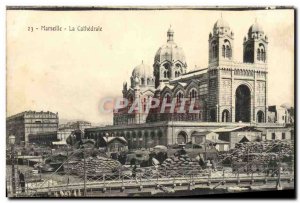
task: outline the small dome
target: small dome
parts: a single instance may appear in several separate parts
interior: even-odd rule
[[[173,34],[174,32],[171,27],[170,27],[167,33],[168,38],[167,43],[159,48],[155,55],[154,62],[158,62],[161,63],[165,61],[165,60],[170,61],[180,61],[184,64],[186,63],[185,60],[185,55],[182,48],[177,45],[174,41],[173,38]]]
[[[233,36],[233,33],[232,33],[229,25],[222,17],[217,20],[217,21],[214,25],[213,30],[213,34],[216,35],[221,35],[225,34]]]
[[[131,80],[131,86],[134,87],[138,85],[143,87],[144,86],[153,86],[154,84],[154,78],[152,70],[152,68],[149,68],[151,67],[147,65],[142,62],[141,64],[135,67],[132,73]]]
[[[264,32],[261,25],[260,25],[256,20],[254,24],[250,26],[248,33],[249,34],[256,33],[260,33],[258,32],[263,33],[264,33]]]
[[[252,25],[250,27],[248,31],[248,38],[263,38],[264,36],[264,32],[262,27],[256,20],[255,23]]]
[[[152,68],[149,67],[151,66],[146,65],[142,62],[141,64],[135,67],[132,73],[132,77],[136,78],[135,77],[141,78],[140,77],[148,78],[149,77],[153,77]]]
[[[220,17],[214,25],[214,29],[223,28],[230,28],[228,23],[221,17],[221,19]]]

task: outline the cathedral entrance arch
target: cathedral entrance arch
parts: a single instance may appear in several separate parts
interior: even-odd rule
[[[264,121],[264,113],[262,111],[258,111],[257,114],[257,122],[259,123],[263,123]]]
[[[248,86],[244,85],[240,85],[236,90],[235,99],[235,106],[236,110],[235,119],[236,122],[242,121],[243,122],[250,122],[251,120],[251,92]]]

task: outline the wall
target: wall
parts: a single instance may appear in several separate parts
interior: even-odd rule
[[[285,139],[287,140],[291,140],[291,130],[286,128],[281,128],[277,129],[268,129],[266,132],[266,139],[269,140],[273,140],[272,135],[274,132],[275,134],[275,140],[282,140],[282,133],[285,133]]]
[[[29,141],[28,139],[28,135],[30,134],[34,134],[42,132],[48,132],[57,131],[58,127],[58,113],[46,112],[40,111],[42,112],[30,111],[26,111],[21,113],[8,117],[6,121],[7,129],[7,136],[11,135],[9,134],[14,134],[16,137],[16,143],[19,144],[22,142],[25,142],[25,144]]]
[[[256,141],[257,139],[261,139],[261,132],[255,132],[243,131],[241,132],[231,132],[230,135],[230,147],[231,149],[234,148],[236,143],[238,143],[245,137],[250,141]]]

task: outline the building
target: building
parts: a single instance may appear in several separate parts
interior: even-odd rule
[[[281,124],[285,123],[289,124],[293,123],[293,118],[292,120],[291,114],[288,108],[284,106],[279,106],[273,105],[268,107],[269,113],[269,117],[268,115],[269,122],[279,123]]]
[[[235,144],[240,143],[246,142],[261,141],[262,139],[262,131],[259,130],[254,127],[248,126],[244,126],[242,127],[226,127],[214,130],[213,132],[218,134],[218,140],[224,141],[229,143],[230,144],[229,147],[231,149],[235,147]]]
[[[86,121],[77,121],[71,124],[71,126],[72,128],[77,129],[83,131],[85,130],[83,129],[89,128],[91,127],[91,123]]]
[[[50,132],[39,132],[35,134],[29,134],[28,137],[28,142],[31,143],[42,145],[46,145],[48,146],[52,145],[52,142],[56,142],[58,141],[57,136],[57,131],[54,131]]]
[[[67,139],[73,132],[78,131],[82,133],[83,133],[84,129],[88,127],[91,127],[91,123],[84,121],[77,121],[75,122],[69,122],[66,124],[60,124],[58,128],[59,129],[55,131],[41,132],[33,133],[28,135],[28,141],[29,143],[33,143],[47,145],[56,144],[61,145],[66,144]]]
[[[267,63],[267,57],[268,39],[260,25],[256,22],[250,27],[242,45],[244,50],[244,57],[243,62],[234,61],[234,34],[229,25],[222,17],[214,25],[212,33],[208,34],[209,50],[208,68],[200,69],[195,71],[187,72],[187,64],[183,49],[176,44],[174,40],[174,31],[170,28],[167,33],[167,43],[159,48],[155,55],[154,60],[153,68],[143,63],[134,68],[130,79],[131,83],[130,88],[125,81],[123,88],[123,97],[129,101],[129,106],[122,109],[118,109],[118,113],[114,113],[114,125],[134,124],[169,120],[184,121],[189,121],[194,120],[206,122],[266,122],[267,116],[267,78],[268,74]],[[164,98],[169,102],[175,98],[178,105],[175,107],[175,113],[169,113],[170,108],[163,113],[160,112],[161,106],[157,107],[157,111],[153,110],[148,113],[144,113],[146,105],[152,97],[163,100]],[[188,107],[191,99],[195,99],[195,107],[201,112],[195,114],[191,113],[187,114],[178,113],[179,105],[184,98],[187,99],[186,104]],[[128,109],[133,105],[135,100],[140,100],[141,104],[138,111],[128,113]]]
[[[28,143],[29,141],[29,134],[33,135],[33,134],[50,132],[57,131],[58,129],[58,113],[53,113],[48,111],[46,112],[40,111],[42,112],[30,111],[27,111],[11,116],[6,119],[6,129],[7,139],[9,135],[15,135],[16,137],[16,142],[17,144],[24,143]]]
[[[142,63],[134,68],[130,80],[130,86],[124,81],[122,93],[124,101],[121,107],[114,110],[113,126],[85,129],[85,136],[94,139],[105,136],[122,136],[127,140],[129,149],[144,147],[148,148],[157,145],[170,145],[195,141],[195,136],[207,131],[211,131],[222,128],[258,127],[266,123],[268,114],[267,101],[268,68],[267,64],[268,58],[268,38],[257,21],[249,27],[248,33],[241,44],[243,48],[243,62],[236,61],[234,57],[234,33],[229,24],[221,17],[213,26],[212,33],[208,33],[209,53],[208,64],[207,68],[196,70],[189,72],[183,49],[176,44],[174,38],[174,32],[171,27],[167,32],[167,42],[159,48],[154,57],[153,67]],[[158,106],[149,109],[155,99],[160,101]],[[221,144],[228,147],[228,141],[216,140]],[[187,111],[191,105],[195,108],[193,112]],[[276,124],[271,125],[276,128]],[[282,130],[281,126],[278,130]]]
[[[97,143],[97,146],[100,148],[105,149],[106,152],[122,152],[127,150],[127,142],[125,138],[123,137],[102,137],[102,139],[99,139]]]
[[[74,122],[69,122],[65,124],[60,124],[59,127],[57,134],[58,141],[59,140],[64,141],[70,136],[73,131],[78,130],[82,131],[83,133],[86,128],[90,128],[91,127],[91,123],[86,121],[76,121]]]
[[[263,125],[258,128],[258,129],[262,131],[262,140],[293,140],[294,132],[294,127],[287,125],[283,123],[283,124],[270,125],[266,126]]]
[[[61,141],[66,141],[66,140],[71,134],[74,130],[73,128],[67,127],[60,127],[57,132],[57,139]]]

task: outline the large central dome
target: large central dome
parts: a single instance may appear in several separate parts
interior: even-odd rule
[[[177,45],[173,40],[174,32],[171,27],[170,27],[167,33],[167,38],[168,36],[167,42],[166,44],[160,47],[156,53],[154,61],[154,63],[162,63],[165,61],[174,62],[179,61],[185,64],[185,56],[182,48]]]

